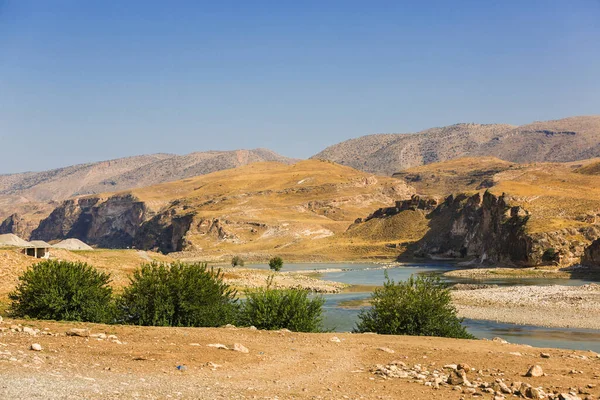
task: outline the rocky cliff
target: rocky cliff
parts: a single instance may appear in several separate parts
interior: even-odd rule
[[[531,212],[520,206],[511,204],[510,195],[497,195],[487,192],[471,195],[461,194],[451,195],[438,205],[434,199],[415,196],[410,200],[397,202],[395,207],[379,209],[363,220],[359,219],[350,229],[356,229],[358,225],[367,223],[374,219],[387,219],[418,211],[426,221],[427,227],[423,235],[412,243],[401,257],[412,257],[470,259],[479,264],[501,264],[515,266],[561,265],[566,266],[580,263],[582,259],[600,266],[600,241],[596,240],[600,237],[599,226],[571,227],[553,231],[529,233],[528,226]],[[406,232],[396,232],[398,238],[406,237]]]
[[[77,238],[89,244],[110,248],[123,248],[132,246],[136,235],[144,221],[154,215],[145,204],[129,194],[125,195],[116,195],[108,198],[90,197],[68,200],[64,202],[51,213],[49,217],[41,221],[39,227],[32,232],[31,238],[48,241],[69,238]]]

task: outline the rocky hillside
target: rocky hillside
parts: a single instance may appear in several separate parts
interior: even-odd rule
[[[16,220],[23,219],[28,220],[28,226],[21,224],[22,230],[10,231],[26,236],[31,233],[31,227],[47,216],[53,208],[57,206],[57,202],[77,196],[119,191],[178,180],[262,161],[276,161],[290,164],[292,160],[265,149],[250,150],[197,152],[182,156],[165,154],[147,155],[73,166],[42,172],[32,172],[8,175],[0,175],[0,225],[4,219]],[[6,221],[0,231],[5,230],[14,225],[11,221]]]
[[[166,252],[186,251],[186,257],[200,257],[226,260],[233,254],[242,254],[247,258],[264,258],[271,254],[329,259],[353,257],[349,254],[331,252],[332,238],[338,233],[344,232],[353,221],[371,210],[400,199],[409,198],[415,191],[403,182],[392,178],[375,176],[325,161],[309,160],[290,165],[279,163],[258,163],[174,182],[108,195],[83,197],[65,201],[50,214],[32,234],[32,238],[50,241],[72,236],[91,244],[108,247],[123,247],[134,246],[140,249],[154,249]]]
[[[147,155],[72,166],[43,172],[31,172],[7,175],[0,175],[0,196],[21,196],[33,201],[64,200],[73,196],[125,190],[133,188],[149,186],[165,182],[177,180],[261,161],[276,161],[286,163],[293,161],[266,149],[257,149],[253,150],[221,151],[196,152],[184,156],[164,154]]]
[[[372,173],[387,175],[413,167],[464,157],[489,156],[516,163],[546,162],[565,162],[591,158],[600,156],[600,116],[582,116],[518,126],[499,124],[485,125],[468,123],[429,129],[418,133],[406,134],[389,134],[371,135],[349,140],[329,147],[313,157],[332,161]]]
[[[600,240],[600,176],[594,173],[598,163],[597,159],[566,163],[513,164],[491,158],[467,158],[413,168],[396,175],[408,180],[418,193],[425,193],[427,201],[417,198],[380,209],[353,225],[346,234],[369,232],[371,237],[383,237],[404,256],[469,258],[477,261],[522,266],[534,266],[544,264],[571,265],[581,263],[600,265]]]

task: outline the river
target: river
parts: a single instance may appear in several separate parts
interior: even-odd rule
[[[489,339],[498,336],[512,343],[526,344],[538,347],[550,347],[593,351],[600,352],[600,330],[564,328],[551,328],[510,324],[484,320],[465,320],[464,324],[475,337]],[[320,279],[369,287],[382,285],[387,271],[389,277],[396,281],[403,281],[415,274],[437,274],[456,269],[452,263],[444,262],[408,263],[398,267],[383,269],[379,264],[285,264],[284,271],[300,271],[313,270],[320,273]],[[346,302],[370,298],[370,291],[363,291],[325,295],[324,316],[324,328],[338,332],[351,332],[356,323],[361,308],[348,308],[340,305]],[[497,284],[503,286],[526,285],[580,285],[592,283],[592,280],[579,279],[525,278],[498,278],[475,281],[463,278],[443,278],[448,282]],[[267,265],[255,265],[251,268],[266,269]]]

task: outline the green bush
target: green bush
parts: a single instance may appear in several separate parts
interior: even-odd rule
[[[293,289],[272,289],[269,281],[267,288],[262,288],[246,292],[247,298],[241,308],[239,324],[246,326],[254,326],[259,329],[274,330],[285,328],[297,332],[322,332],[322,308],[324,301],[322,296],[310,298],[309,291]]]
[[[244,260],[239,256],[234,256],[232,259],[231,263],[232,267],[241,266],[243,267],[245,264]]]
[[[356,332],[375,332],[381,334],[425,336],[434,336],[458,338],[473,338],[462,325],[462,319],[458,318],[456,309],[451,303],[451,295],[449,289],[445,287],[438,277],[424,276],[410,277],[407,281],[395,283],[386,273],[386,281],[383,288],[376,289],[373,293],[371,299],[372,308],[360,311]]]
[[[112,290],[109,284],[111,279],[109,274],[103,273],[84,263],[75,263],[63,261],[48,260],[29,267],[19,278],[20,282],[15,290],[9,296],[11,303],[8,310],[14,317],[26,317],[38,319],[95,322],[111,322]]]
[[[223,282],[223,275],[220,270],[208,269],[205,263],[185,264],[181,263],[165,264],[152,263],[144,265],[134,273],[129,286],[125,288],[123,293],[118,302],[122,322],[131,324],[149,326],[173,326],[214,327],[235,322],[237,315],[238,307],[235,290]]]
[[[274,257],[269,260],[269,265],[270,269],[275,271],[278,272],[282,269],[283,265],[283,261],[281,257]]]

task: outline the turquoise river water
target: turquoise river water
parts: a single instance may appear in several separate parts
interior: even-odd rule
[[[491,338],[499,336],[513,343],[527,344],[538,347],[551,347],[593,351],[600,352],[600,330],[561,328],[551,328],[511,324],[485,320],[467,320],[463,321],[469,332],[479,338]],[[320,273],[320,279],[346,283],[354,285],[379,286],[383,284],[385,270],[394,281],[402,281],[414,274],[439,274],[456,268],[453,264],[445,262],[430,262],[417,264],[408,264],[384,270],[378,264],[285,264],[284,271],[300,271],[313,270]],[[339,332],[351,332],[356,323],[360,308],[344,308],[340,304],[347,301],[366,299],[370,297],[370,292],[365,290],[357,292],[325,295],[324,316],[324,328]],[[600,279],[546,279],[536,278],[514,279],[496,279],[477,280],[476,283],[496,284],[501,286],[526,285],[581,285],[600,281]],[[473,283],[471,279],[455,278],[444,278],[447,282]],[[252,268],[267,269],[267,265],[253,265]]]

